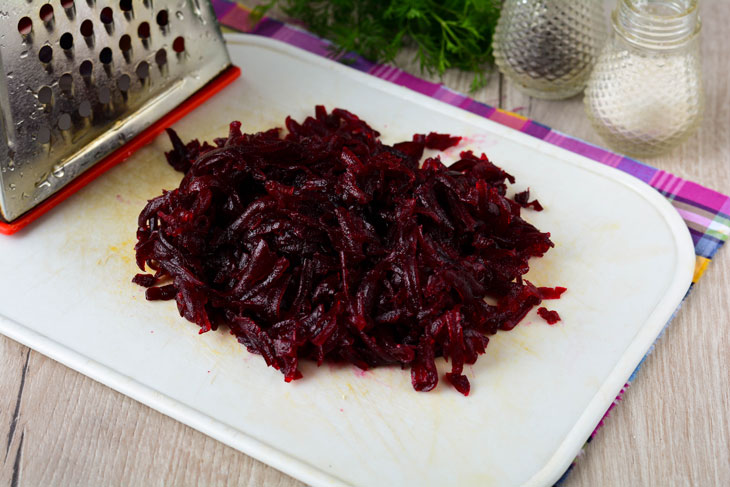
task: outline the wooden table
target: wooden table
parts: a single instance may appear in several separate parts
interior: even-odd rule
[[[0,484],[16,486],[187,485],[235,485],[295,487],[303,484],[261,463],[6,338],[0,336],[0,445],[3,462]],[[648,359],[633,384],[593,442],[587,448],[564,486],[670,485],[715,486],[730,484],[730,252],[726,247],[720,251]],[[671,154],[648,162],[653,165],[725,193],[730,192],[730,60],[726,45],[726,25],[730,20],[730,3],[725,0],[702,0],[703,48],[707,109],[700,133]],[[566,101],[545,102],[522,95],[497,73],[492,75],[489,86],[474,95],[478,100],[513,111],[590,142],[601,143],[586,121],[580,96]],[[442,80],[447,86],[466,92],[471,76],[449,72]],[[417,67],[404,56],[399,64],[417,74]]]

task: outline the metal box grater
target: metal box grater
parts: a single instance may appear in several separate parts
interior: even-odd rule
[[[0,220],[10,222],[51,196],[97,162],[117,149],[195,93],[231,65],[212,7],[207,0],[3,0],[0,6]]]

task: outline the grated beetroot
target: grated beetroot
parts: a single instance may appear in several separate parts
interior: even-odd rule
[[[150,200],[140,215],[135,249],[138,267],[152,269],[154,274],[138,274],[133,281],[145,287],[147,300],[175,299],[181,316],[199,325],[201,334],[223,323],[250,352],[262,355],[267,364],[283,372],[286,382],[300,378],[299,360],[350,362],[363,369],[390,364],[410,368],[413,387],[421,392],[433,389],[439,380],[434,358],[444,357],[451,361],[451,370],[444,378],[466,396],[471,388],[462,367],[475,362],[496,330],[510,330],[541,300],[558,297],[564,288],[537,288],[524,279],[530,257],[541,256],[553,245],[548,236],[520,218],[521,205],[527,205],[527,192],[522,203],[506,197],[507,185],[515,179],[483,156],[463,151],[458,161],[448,168],[435,156],[418,165],[425,148],[443,150],[457,144],[461,138],[442,134],[413,135],[412,140],[389,146],[378,141],[379,133],[351,112],[336,108],[329,114],[319,105],[315,113],[301,123],[287,117],[288,134],[282,138],[278,128],[255,134],[242,134],[240,122],[231,123],[228,137],[214,140],[214,145],[193,140],[185,145],[173,130],[167,130],[174,149],[165,155],[172,166],[185,174],[178,188]],[[484,301],[487,296],[497,299],[494,305]]]
[[[542,211],[543,209],[542,205],[540,204],[538,200],[529,201],[529,189],[522,192],[514,194],[514,199],[521,207],[525,208],[532,207],[536,211]]]
[[[559,299],[564,292],[567,291],[567,288],[558,286],[553,288],[547,287],[539,287],[538,289],[540,293],[543,300]]]
[[[550,310],[544,307],[539,307],[536,313],[541,317],[550,325],[554,324],[561,320],[560,316],[559,316],[558,312]]]

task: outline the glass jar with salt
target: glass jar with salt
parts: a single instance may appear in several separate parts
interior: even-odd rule
[[[631,156],[643,157],[656,156],[673,148],[690,136],[697,128],[701,120],[704,104],[699,43],[701,25],[698,13],[698,0],[620,0],[613,14],[613,35],[599,56],[585,92],[585,108],[592,125],[609,146]]]

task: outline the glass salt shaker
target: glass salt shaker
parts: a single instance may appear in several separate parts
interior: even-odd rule
[[[612,16],[614,34],[600,55],[588,84],[585,95],[585,108],[592,125],[609,146],[631,156],[645,157],[658,155],[678,145],[692,134],[699,127],[704,106],[699,39],[701,25],[698,13],[698,0],[620,0]]]
[[[558,99],[570,97],[582,91],[587,81],[596,58],[605,41],[606,27],[603,0],[505,0],[493,39],[494,60],[501,72],[527,94],[544,99]]]

